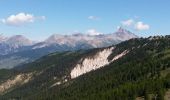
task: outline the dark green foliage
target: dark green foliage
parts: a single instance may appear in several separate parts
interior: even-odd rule
[[[170,67],[170,56],[166,56],[170,54],[170,39],[167,37],[154,37],[151,41],[149,38],[145,39],[132,39],[128,41],[118,44],[112,54],[108,59],[111,59],[118,54],[119,54],[125,50],[129,50],[129,53],[125,56],[118,60],[100,69],[81,76],[75,79],[69,81],[59,86],[49,88],[54,81],[52,81],[53,76],[57,76],[58,80],[60,80],[62,76],[67,75],[68,78],[70,71],[81,57],[90,57],[98,51],[103,49],[98,49],[86,51],[70,52],[51,54],[42,58],[33,63],[26,65],[21,71],[25,72],[40,71],[45,71],[40,75],[35,77],[35,79],[24,85],[15,89],[1,97],[4,98],[15,98],[18,100],[135,100],[136,97],[144,97],[146,100],[152,98],[157,98],[157,100],[163,100],[166,89],[170,89],[170,76],[169,72],[164,76],[162,76],[162,72],[168,70]]]
[[[11,77],[16,76],[14,75],[18,74],[18,71],[14,70],[4,69],[0,69],[0,83],[4,81],[5,80],[9,79]]]

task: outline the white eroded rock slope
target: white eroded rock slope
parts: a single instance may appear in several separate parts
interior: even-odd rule
[[[110,56],[114,49],[114,47],[110,47],[112,48],[103,49],[105,50],[99,52],[92,58],[86,58],[82,60],[81,58],[80,63],[77,64],[71,72],[70,74],[72,79],[84,74],[93,70],[95,70],[105,66],[114,61],[120,58],[128,53],[128,50],[126,50],[120,54],[119,54],[116,56],[110,61],[108,59],[109,55]]]
[[[20,74],[16,76],[12,79],[9,79],[5,82],[1,84],[0,85],[0,94],[10,89],[15,86],[20,85],[22,85],[28,82],[29,82],[29,81],[32,77],[33,74],[31,73],[27,73],[29,74]]]

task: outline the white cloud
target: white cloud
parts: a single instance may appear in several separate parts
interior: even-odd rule
[[[94,29],[89,29],[87,32],[88,35],[100,35],[104,33],[98,32]]]
[[[129,19],[121,22],[121,25],[128,27],[133,28],[139,31],[146,30],[150,29],[150,26],[147,24],[145,24],[141,21],[136,21],[137,17],[138,18],[140,17],[135,16],[135,19]]]
[[[135,25],[135,29],[140,31],[145,30],[147,30],[151,27],[147,24],[144,24],[144,23],[140,21],[141,22],[137,22]]]
[[[133,19],[129,19],[125,21],[123,21],[121,22],[123,26],[130,26],[134,24],[134,20]]]
[[[7,25],[14,26],[21,26],[28,23],[32,23],[36,20],[45,20],[45,16],[35,16],[31,14],[21,13],[19,13],[15,15],[10,15],[10,16],[6,18],[1,20],[1,22]]]
[[[96,16],[89,16],[88,19],[91,20],[99,20],[100,18]]]

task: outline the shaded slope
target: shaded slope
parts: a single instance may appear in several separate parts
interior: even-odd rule
[[[15,98],[24,100],[25,99],[47,100],[55,99],[64,100],[99,100],[97,99],[104,100],[132,100],[140,96],[145,96],[146,99],[149,94],[157,94],[159,99],[164,95],[164,91],[170,87],[169,71],[168,70],[170,66],[169,58],[170,52],[169,53],[170,47],[170,39],[167,37],[152,37],[144,39],[132,39],[128,41],[118,44],[109,57],[108,60],[112,60],[115,56],[121,53],[126,50],[130,52],[124,56],[120,59],[119,59],[100,69],[83,75],[75,79],[70,79],[70,72],[78,62],[80,58],[90,56],[88,57],[93,57],[96,53],[105,49],[97,49],[85,51],[69,52],[53,54],[46,56],[39,60],[31,64],[28,64],[24,69],[20,70],[25,73],[27,72],[38,71],[43,72],[39,75],[35,76],[33,80],[22,86],[16,88],[10,92],[0,97],[3,98]],[[59,81],[61,81],[61,84],[52,87],[50,86]],[[166,71],[167,75],[162,75],[162,71]],[[64,80],[67,79],[67,82]]]

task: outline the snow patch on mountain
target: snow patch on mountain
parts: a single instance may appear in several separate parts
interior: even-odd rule
[[[130,51],[126,50],[116,56],[110,61],[109,62],[108,58],[112,53],[114,49],[114,47],[110,47],[112,48],[105,49],[102,51],[101,51],[94,56],[93,58],[85,58],[83,61],[82,59],[80,60],[81,62],[76,65],[72,70],[70,74],[71,75],[71,79],[73,79],[80,76],[93,70],[95,70],[105,66],[118,59],[122,57],[128,53]]]
[[[44,48],[48,46],[46,43],[40,43],[35,45],[34,45],[32,49],[37,49]]]

